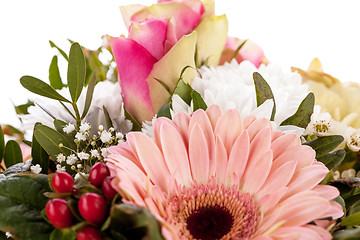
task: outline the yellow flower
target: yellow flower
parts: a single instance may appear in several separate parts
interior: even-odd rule
[[[311,63],[307,71],[298,68],[292,67],[292,71],[296,71],[301,74],[304,82],[309,85],[310,89],[315,95],[315,104],[320,105],[323,111],[329,112],[335,121],[345,123],[346,125],[357,129],[360,128],[360,84],[351,82],[343,83],[336,78],[328,74],[323,72],[322,64],[316,57]]]

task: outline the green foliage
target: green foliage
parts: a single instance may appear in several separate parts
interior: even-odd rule
[[[58,47],[51,41],[49,41],[51,47],[56,48],[64,58],[68,61],[69,61],[69,59],[67,55],[63,50]]]
[[[344,141],[343,137],[339,135],[331,135],[333,136],[319,137],[314,140],[307,142],[306,142],[302,144],[307,145],[313,148],[316,152],[316,159],[321,162],[322,162],[330,169],[332,169],[340,165],[340,164],[344,159],[346,154],[345,150],[341,149],[331,152],[329,152],[333,150]]]
[[[354,228],[356,229],[351,229],[339,231],[334,234],[333,236],[333,240],[359,240],[360,230],[360,228]]]
[[[51,86],[55,89],[59,90],[63,88],[64,86],[64,85],[61,78],[60,73],[58,66],[58,60],[57,56],[54,56],[51,62],[49,69],[49,76],[50,86]]]
[[[53,230],[53,231],[50,235],[50,236],[49,240],[75,240],[76,238],[76,233],[69,228],[61,229],[57,229],[57,228]]]
[[[177,84],[173,92],[173,96],[175,94],[179,95],[181,99],[189,105],[191,104],[192,96],[191,98],[191,93],[193,90],[190,84],[186,83],[181,79],[180,79]]]
[[[84,108],[83,113],[81,118],[84,119],[87,114],[90,108],[92,100],[94,90],[96,83],[96,78],[95,74],[93,74],[89,82],[86,96]]]
[[[20,80],[21,85],[28,90],[36,94],[53,99],[66,102],[71,102],[65,98],[58,93],[55,89],[46,83],[34,77],[28,76],[22,76]]]
[[[56,159],[56,155],[60,153],[62,153],[66,156],[70,155],[70,150],[68,149],[76,149],[76,144],[73,142],[69,142],[67,138],[65,138],[62,134],[55,130],[51,128],[44,125],[39,124],[39,125],[35,127],[34,134],[36,139],[39,143],[52,158],[52,159]],[[62,144],[66,147],[61,147],[58,145]]]
[[[5,142],[4,135],[1,125],[0,126],[0,159],[2,159],[4,154],[5,148]]]
[[[33,135],[32,140],[31,152],[32,160],[32,164],[34,165],[38,164],[40,165],[42,169],[41,173],[46,174],[48,173],[49,165],[49,160],[50,162],[49,156],[47,153],[39,143],[36,138],[35,135]],[[36,123],[34,129],[38,126],[40,125],[40,123]]]
[[[128,239],[135,240],[139,239],[159,240],[164,239],[161,234],[159,224],[155,218],[148,209],[144,208],[140,208],[133,205],[127,204],[117,204],[112,207],[110,214],[111,218],[111,222],[110,227],[111,233],[114,239]]]
[[[132,115],[124,108],[125,115],[126,119],[130,120],[132,122],[133,128],[132,126],[132,131],[141,131],[141,127],[142,128],[140,123],[138,123]]]
[[[165,117],[171,119],[170,106],[170,104],[168,103],[166,104],[161,107],[160,108],[157,114],[157,117]]]
[[[195,111],[199,109],[207,110],[207,106],[205,102],[201,96],[197,91],[193,90],[191,93],[191,95],[193,102],[193,111]]]
[[[73,43],[70,49],[69,60],[68,66],[67,81],[70,93],[73,103],[76,103],[81,93],[85,83],[85,72],[86,68],[85,64],[85,60],[83,52],[79,44],[77,43]]]
[[[4,159],[5,165],[7,168],[18,163],[21,163],[22,161],[22,153],[19,145],[17,142],[13,140],[10,140],[6,143],[4,155]]]
[[[28,114],[28,109],[30,106],[34,106],[35,105],[32,101],[28,100],[29,101],[25,104],[20,105],[16,106],[15,107],[16,114]]]
[[[295,114],[291,116],[285,120],[280,124],[281,126],[286,125],[292,125],[297,126],[305,129],[311,120],[311,116],[313,112],[315,101],[315,97],[313,93],[309,93],[306,98],[302,101]]]
[[[247,41],[248,40],[244,40],[234,52],[231,59],[237,58],[236,57],[238,53],[245,44]]]
[[[15,175],[3,178],[0,178],[0,230],[5,232],[9,230],[12,234],[21,239],[32,240],[48,240],[50,233],[54,228],[46,222],[42,217],[40,212],[44,208],[47,201],[47,198],[43,196],[43,192],[50,191],[48,183],[47,176],[42,174],[38,175],[29,173],[23,173],[21,174]]]
[[[106,123],[108,129],[114,126],[113,125],[111,118],[107,109],[105,106],[106,105],[103,105],[103,109]]]
[[[273,121],[275,117],[276,109],[276,105],[275,101],[274,96],[270,87],[263,77],[258,73],[254,71],[253,76],[255,87],[256,92],[257,108],[267,100],[270,99],[272,99],[274,104],[270,120]]]

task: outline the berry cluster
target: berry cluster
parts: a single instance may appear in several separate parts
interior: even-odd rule
[[[117,193],[111,185],[112,178],[108,168],[103,162],[98,162],[92,167],[86,184],[79,185],[75,184],[73,177],[68,172],[58,172],[52,175],[50,182],[55,194],[53,194],[54,198],[48,201],[45,208],[46,214],[51,224],[56,228],[65,228],[72,227],[76,222],[77,211],[80,215],[80,220],[78,216],[77,220],[86,223],[84,227],[77,231],[77,239],[80,240],[92,239],[96,240],[100,240],[104,239],[99,228],[105,221],[108,215],[109,206]],[[69,201],[75,201],[77,202],[77,206],[75,210],[70,207]],[[88,191],[93,188],[94,192]]]

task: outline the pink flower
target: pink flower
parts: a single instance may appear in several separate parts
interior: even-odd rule
[[[235,58],[237,61],[239,63],[245,60],[247,60],[251,62],[258,68],[264,59],[264,52],[257,44],[250,40],[247,40],[246,42],[241,48],[236,55]],[[220,63],[218,64],[222,65],[226,62],[230,62],[233,57],[234,54],[237,49],[245,40],[243,40],[233,37],[228,37],[227,42],[221,56]]]
[[[212,64],[218,64],[222,50],[226,42],[227,32],[227,21],[225,16],[213,16],[213,9],[210,4],[204,4],[199,0],[182,0],[174,1],[160,0],[157,4],[147,7],[139,5],[132,5],[121,8],[124,21],[129,30],[128,38],[123,37],[117,38],[111,38],[110,43],[117,65],[125,106],[128,112],[140,123],[146,120],[150,120],[157,112],[160,107],[166,103],[175,87],[182,71],[187,66],[193,67],[187,69],[183,76],[184,81],[190,83],[195,76],[195,63],[203,64],[209,57]]]
[[[315,151],[309,147],[301,144],[300,139],[294,134],[287,134],[272,130],[270,120],[249,116],[242,120],[237,110],[228,110],[222,113],[219,106],[213,104],[206,111],[197,110],[190,116],[184,113],[177,114],[173,119],[159,118],[154,122],[154,140],[141,133],[134,132],[127,134],[127,143],[110,148],[110,156],[107,160],[111,173],[115,178],[111,185],[122,195],[123,200],[137,205],[147,207],[162,224],[162,233],[166,239],[252,239],[257,240],[284,239],[331,239],[331,235],[323,228],[309,223],[315,220],[329,217],[336,219],[343,215],[341,205],[331,200],[339,195],[338,189],[328,185],[318,185],[328,172],[327,168],[315,159]]]

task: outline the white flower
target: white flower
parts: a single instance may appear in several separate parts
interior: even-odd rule
[[[342,179],[347,178],[354,178],[356,174],[356,170],[354,169],[350,169],[346,170],[341,173],[341,177]]]
[[[105,158],[108,156],[109,152],[110,151],[106,148],[102,148],[101,151],[101,155]]]
[[[121,92],[120,84],[115,84],[109,81],[103,81],[96,84],[91,105],[89,111],[84,120],[95,129],[93,135],[100,124],[106,124],[106,122],[103,110],[103,106],[105,106],[110,116],[115,130],[126,134],[131,130],[132,126],[131,121],[125,119],[125,117]],[[32,130],[36,122],[40,122],[45,125],[53,128],[53,119],[59,119],[68,123],[76,123],[73,118],[58,101],[36,95],[31,100],[37,104],[28,108],[29,115],[18,115],[22,120],[22,130]],[[79,112],[83,112],[85,104],[86,93],[87,91],[85,87],[77,102]],[[68,88],[64,88],[58,92],[66,98],[71,98]],[[67,108],[75,115],[73,108],[70,103],[64,103]]]
[[[89,123],[85,122],[81,123],[81,124],[79,128],[79,131],[83,133],[89,131],[91,129],[91,125]]]
[[[107,143],[111,141],[112,139],[112,134],[109,132],[105,130],[106,131],[102,131],[100,136],[100,140],[104,143]]]
[[[96,158],[100,157],[100,155],[98,151],[94,149],[92,150],[90,150],[91,156],[92,158]]]
[[[77,132],[75,136],[75,139],[78,141],[86,141],[86,135],[84,133],[78,132]]]
[[[99,125],[98,129],[99,131],[103,131],[104,129],[103,125]]]
[[[78,169],[83,168],[82,164],[77,164],[77,167]]]
[[[63,129],[64,132],[68,134],[74,131],[75,129],[75,125],[70,123],[66,125]]]
[[[42,170],[42,169],[39,164],[36,164],[34,167],[34,165],[30,167],[30,170],[34,173],[39,174]]]
[[[85,160],[89,158],[91,156],[89,154],[82,151],[82,152],[77,153],[78,158],[81,160]],[[72,165],[71,163],[70,165]]]
[[[59,164],[57,164],[56,167],[56,169],[57,167],[56,172],[65,172],[66,171],[66,167],[64,165],[63,167]]]
[[[78,159],[75,155],[76,154],[71,154],[71,155],[67,157],[66,163],[69,165],[74,165]]]
[[[310,134],[314,134],[318,136],[326,136],[333,135],[337,126],[337,122],[332,119],[331,115],[327,112],[321,112],[320,106],[316,106],[312,115],[311,116],[311,120],[306,129],[305,133],[306,135]]]
[[[232,109],[237,109],[243,118],[249,115],[254,115],[257,117],[264,117],[270,119],[274,103],[269,99],[257,108],[256,93],[253,77],[253,72],[259,72],[269,85],[274,95],[276,106],[276,112],[274,120],[278,127],[284,120],[293,115],[309,92],[307,85],[302,84],[301,75],[289,71],[287,72],[282,71],[279,66],[272,64],[266,65],[261,65],[258,70],[251,62],[244,61],[239,64],[235,61],[220,66],[207,68],[202,66],[199,70],[199,77],[195,77],[191,85],[193,89],[200,93],[207,105],[218,104],[223,110]],[[189,107],[179,96],[175,95],[172,98],[173,114],[184,112],[190,113],[193,111],[192,104]],[[299,132],[297,127],[289,126],[287,131]]]
[[[55,157],[58,159],[56,159],[58,163],[61,163],[65,161],[66,159],[66,157],[61,153],[60,153]]]
[[[347,138],[347,145],[351,151],[358,152],[360,149],[360,129],[359,129],[355,131]]]
[[[115,135],[118,140],[123,139],[124,135],[120,132],[116,132],[116,134]]]
[[[13,236],[10,232],[6,232],[5,234],[7,238],[11,238]]]

